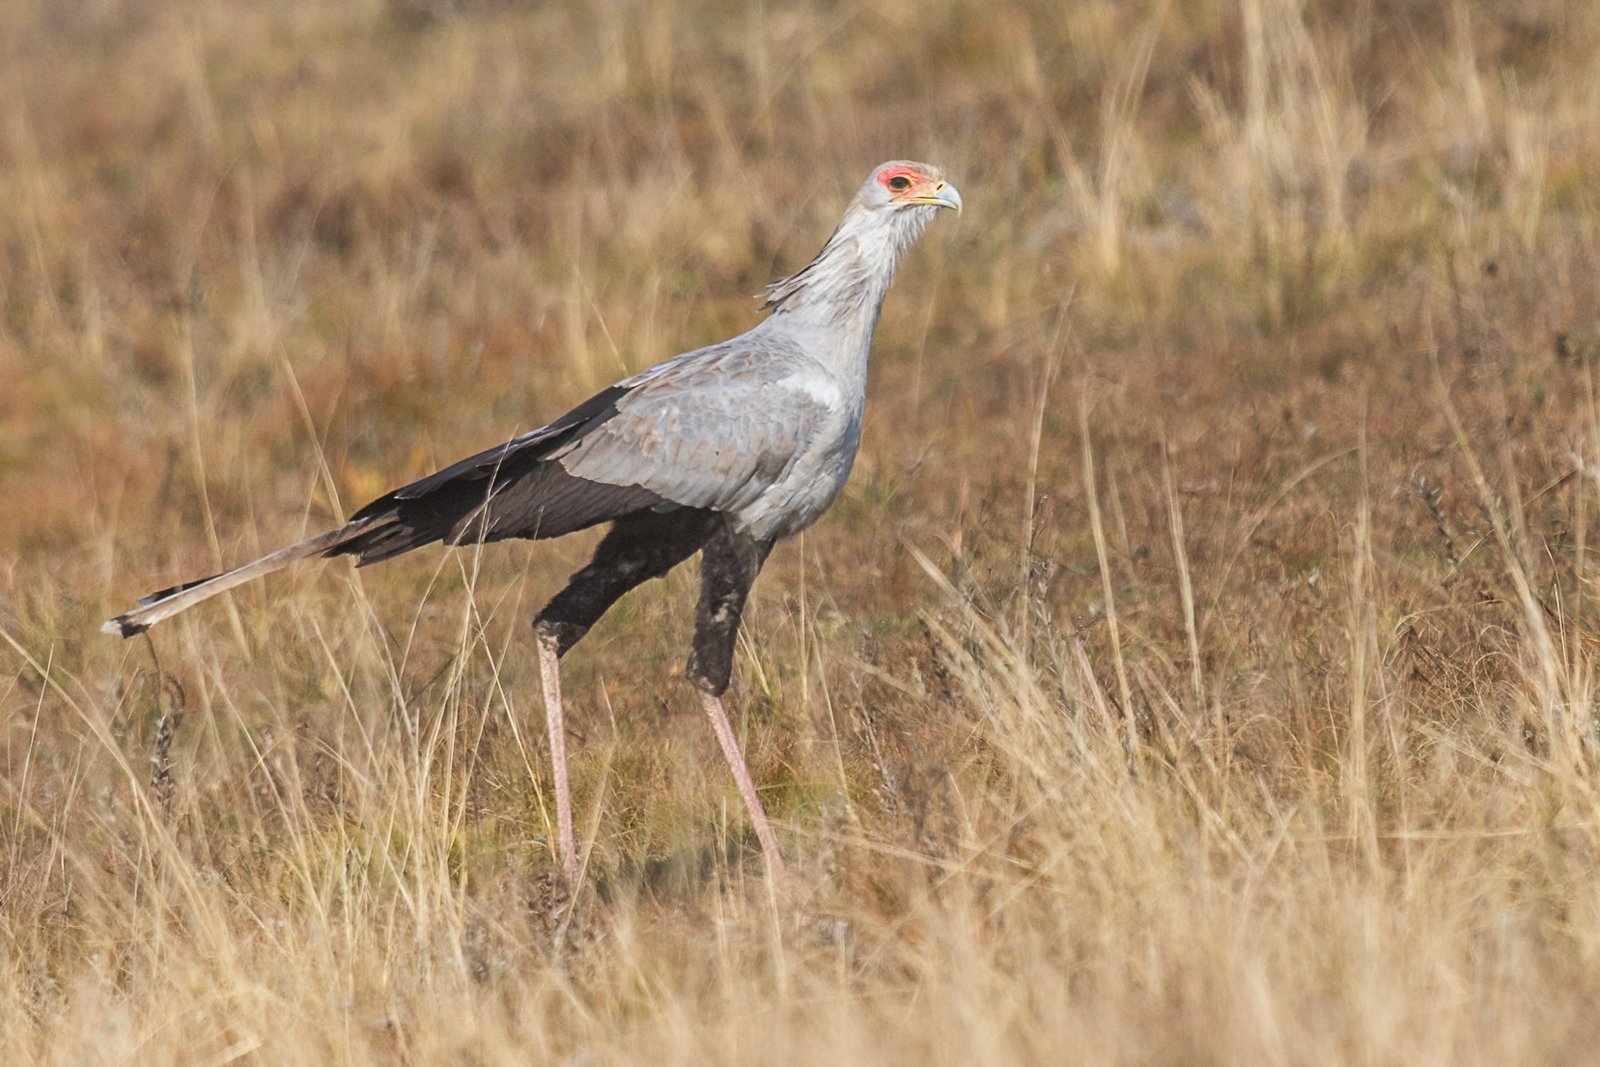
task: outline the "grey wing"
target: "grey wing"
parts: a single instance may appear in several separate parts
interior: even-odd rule
[[[734,512],[749,505],[780,480],[834,416],[825,403],[775,366],[768,374],[754,367],[711,383],[670,376],[648,384],[619,402],[617,415],[552,456],[573,477],[616,486],[639,487],[682,506]]]

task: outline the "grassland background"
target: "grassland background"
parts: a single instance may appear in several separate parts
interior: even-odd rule
[[[592,3],[4,0],[0,24],[0,1061],[94,1063],[1587,1063],[1600,1043],[1600,746],[1597,725],[1600,286],[1600,4],[1568,2],[1214,0],[783,5],[684,0]],[[833,512],[769,563],[750,611],[731,702],[796,875],[774,892],[681,672],[693,570],[633,594],[567,661],[585,881],[571,901],[551,881],[549,792],[528,618],[585,556],[587,543],[426,552],[358,574],[337,563],[271,579],[124,644],[95,631],[140,592],[272,549],[404,480],[552,416],[620,374],[752,324],[760,286],[809,258],[870,166],[902,155],[943,164],[968,203],[910,255],[882,318],[860,463]]]

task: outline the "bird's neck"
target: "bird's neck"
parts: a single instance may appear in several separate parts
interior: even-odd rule
[[[882,302],[892,281],[899,258],[921,234],[935,208],[915,207],[882,214],[853,206],[817,257],[800,271],[770,286],[766,307],[772,311],[763,328],[810,335],[819,343],[819,358],[842,364],[840,371],[865,373],[866,361]]]

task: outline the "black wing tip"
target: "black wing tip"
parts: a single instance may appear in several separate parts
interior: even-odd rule
[[[346,525],[362,521],[395,510],[399,501],[406,498],[402,496],[409,486],[387,493],[367,503],[353,513],[347,521]]]
[[[149,629],[148,624],[132,621],[129,615],[123,615],[106,621],[101,628],[101,632],[126,638],[130,638]]]
[[[151,624],[134,621],[135,611],[108,620],[100,626],[103,633],[129,638],[147,631]],[[177,594],[211,579],[207,578],[199,581],[183,583],[139,598],[138,603],[141,609],[153,606]]]

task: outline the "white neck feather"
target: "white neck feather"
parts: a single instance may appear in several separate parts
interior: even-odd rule
[[[800,271],[769,286],[765,307],[772,311],[771,324],[784,320],[793,325],[848,330],[865,319],[868,341],[900,256],[915,242],[937,209],[925,206],[873,210],[854,203],[817,257]]]

